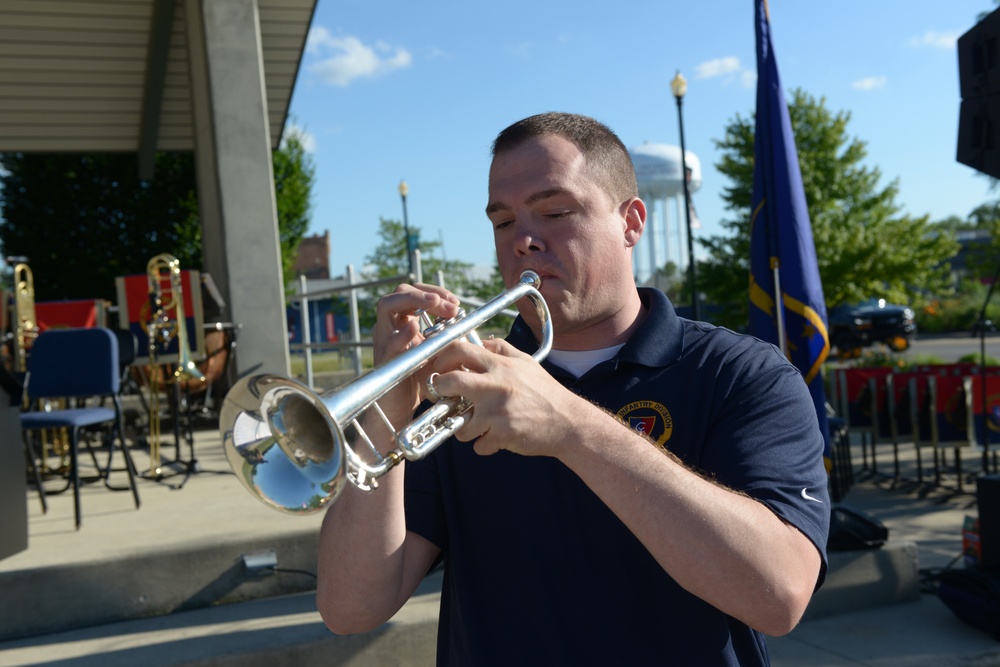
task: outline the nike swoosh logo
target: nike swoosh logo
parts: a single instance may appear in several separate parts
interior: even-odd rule
[[[804,499],[819,503],[823,503],[821,500],[812,496],[807,493],[807,488],[803,488],[801,492],[801,497]]]

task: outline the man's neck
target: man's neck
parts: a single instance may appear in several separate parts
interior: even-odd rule
[[[556,331],[553,345],[557,350],[576,351],[601,349],[623,344],[628,341],[644,320],[648,310],[636,291],[623,303],[621,308],[608,316],[587,326],[562,332]]]

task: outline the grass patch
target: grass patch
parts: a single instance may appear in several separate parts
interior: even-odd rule
[[[314,373],[332,373],[344,371],[354,371],[353,358],[349,350],[341,352],[335,351],[312,352],[312,368]],[[301,352],[291,354],[290,367],[292,375],[301,377],[305,375],[305,354]],[[373,363],[372,358],[373,354],[371,348],[362,348],[362,369],[370,369]]]

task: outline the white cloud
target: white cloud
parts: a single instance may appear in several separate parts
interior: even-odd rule
[[[307,38],[306,52],[321,59],[308,65],[307,69],[321,78],[324,82],[340,86],[347,86],[356,79],[377,77],[398,69],[409,67],[412,62],[412,55],[404,49],[392,46],[380,41],[373,46],[367,45],[354,36],[335,37],[325,28],[319,26],[311,29]]]
[[[695,67],[695,77],[701,79],[712,78],[740,72],[742,69],[738,58],[731,56],[712,60],[700,64]]]
[[[963,31],[955,30],[942,32],[933,30],[929,30],[922,34],[912,37],[909,41],[910,46],[916,48],[928,47],[933,48],[950,50],[956,47],[957,40],[961,35]]]
[[[714,59],[704,62],[695,66],[694,79],[722,78],[725,85],[735,82],[745,88],[752,88],[756,83],[757,76],[754,70],[743,68],[738,57],[731,56]]]
[[[873,77],[868,77],[852,82],[852,87],[858,90],[867,91],[884,88],[887,82],[887,77],[883,76],[877,76]]]

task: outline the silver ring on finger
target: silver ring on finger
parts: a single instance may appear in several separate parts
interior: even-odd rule
[[[434,384],[434,379],[439,376],[439,373],[435,372],[429,375],[426,381],[426,386],[428,394],[436,401],[444,400],[445,397],[438,392]]]

